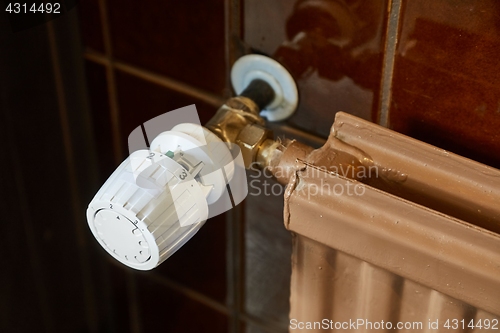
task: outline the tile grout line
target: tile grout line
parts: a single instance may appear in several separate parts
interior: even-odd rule
[[[189,85],[161,75],[152,73],[144,69],[119,61],[115,61],[113,65],[117,69],[126,73],[175,91],[201,100],[215,107],[219,107],[225,102],[224,98],[212,94],[198,89]],[[287,132],[314,142],[319,146],[323,145],[325,143],[326,139],[310,133],[298,128],[287,125],[281,125],[277,126],[271,123],[269,125],[278,132],[280,128],[285,132]],[[94,51],[87,51],[84,55],[86,60],[102,65],[106,66],[110,63],[105,56]]]
[[[229,312],[228,308],[223,304],[199,292],[182,285],[166,277],[160,275],[156,273],[153,273],[146,276],[156,282],[161,284],[182,294],[187,297],[192,299],[210,308],[223,314],[227,315]]]
[[[194,97],[203,101],[209,104],[218,108],[225,102],[225,99],[214,95],[211,95],[188,85],[179,81],[174,80],[161,75],[150,72],[145,70],[139,69],[133,66],[120,62],[116,62],[114,65],[116,69],[120,70],[129,74],[134,75],[145,80],[165,87],[190,96]]]
[[[226,234],[225,238],[226,246],[226,253],[225,257],[226,265],[226,304],[228,308],[228,333],[238,333],[239,329],[239,325],[237,304],[236,277],[235,270],[234,249],[233,228],[234,222],[233,213],[230,211],[225,213],[225,226]],[[225,59],[226,81],[229,77],[230,64],[232,56],[231,40],[232,30],[232,25],[233,21],[231,16],[234,5],[233,0],[226,0],[224,3],[224,18],[225,22],[224,27],[224,35]],[[226,89],[227,91],[228,82],[226,82]],[[230,203],[234,203],[232,199]],[[229,94],[229,91],[224,92]]]
[[[54,25],[52,20],[47,23],[47,31],[51,56],[55,87],[57,93],[59,120],[60,120],[66,164],[68,171],[68,180],[71,197],[71,205],[75,220],[75,231],[77,239],[77,245],[82,273],[81,281],[83,285],[84,295],[84,299],[86,306],[86,312],[89,328],[92,332],[97,332],[97,315],[95,311],[95,304],[94,289],[91,276],[89,262],[89,257],[85,245],[86,241],[80,220],[80,205],[81,199],[80,197],[74,155],[72,149],[72,145],[70,123],[68,116],[68,109],[66,103],[64,83],[60,66],[60,61]]]
[[[224,21],[225,19],[224,28],[224,43],[225,65],[225,74],[224,72],[225,80],[224,97],[228,98],[232,97],[230,87],[230,65],[232,56],[232,52],[231,41],[230,43],[231,37],[232,25],[233,21],[230,14],[232,11],[232,0],[224,0]]]
[[[236,51],[235,38],[241,38],[241,19],[240,15],[241,11],[241,5],[240,0],[225,0],[225,9],[224,13],[225,25],[224,37],[225,41],[225,76],[226,80],[224,97],[227,98],[233,97],[232,85],[230,75],[233,63],[235,62],[238,55]]]
[[[379,115],[377,123],[382,126],[387,127],[389,126],[389,114],[392,96],[392,82],[394,70],[395,57],[399,34],[399,29],[401,18],[401,14],[402,0],[389,0],[389,17],[387,25],[385,40],[384,58],[383,63],[381,86],[380,99]]]
[[[115,163],[121,163],[123,158],[122,153],[123,149],[121,141],[120,119],[119,114],[118,98],[116,85],[115,72],[113,67],[112,48],[111,35],[108,18],[108,14],[106,0],[98,0],[99,7],[103,38],[106,62],[106,67],[107,85],[109,97],[110,114],[112,127],[113,140]]]
[[[123,149],[121,139],[121,133],[118,97],[115,74],[115,69],[113,65],[112,45],[110,27],[106,0],[98,0],[102,30],[106,62],[105,62],[109,100],[111,122],[112,126],[113,142],[115,162],[117,163],[121,163],[123,158],[122,155]],[[127,279],[128,286],[127,293],[132,301],[129,301],[130,316],[129,323],[133,333],[142,333],[141,324],[141,320],[137,303],[137,291],[134,276],[128,274]]]
[[[241,330],[240,323],[241,315],[244,310],[245,301],[244,294],[244,234],[243,205],[238,205],[226,213],[226,257],[227,291],[226,302],[230,312],[228,320],[228,332],[233,333],[239,333]],[[225,26],[225,44],[226,94],[228,98],[232,95],[230,76],[231,67],[236,57],[235,37],[241,38],[241,0],[226,0],[224,12]]]
[[[200,100],[212,106],[219,107],[225,102],[224,98],[214,95],[179,81],[149,71],[123,62],[117,61],[110,62],[105,56],[95,52],[87,51],[84,55],[85,59],[106,66],[111,66],[120,71],[137,77],[149,82],[154,83],[169,89]]]
[[[227,315],[231,315],[231,310],[225,305],[201,293],[183,285],[157,273],[153,273],[146,276],[146,277],[158,283],[163,285],[168,288],[176,291],[191,299],[200,303],[222,314]],[[270,329],[276,332],[280,332],[280,328],[272,326],[267,323],[262,322],[259,318],[246,314],[242,313],[240,315],[243,320],[263,329],[269,330]]]

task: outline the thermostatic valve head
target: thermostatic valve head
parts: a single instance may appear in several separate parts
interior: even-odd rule
[[[139,270],[149,270],[159,265],[175,252],[195,234],[205,222],[209,215],[209,204],[216,202],[226,189],[226,180],[230,180],[234,171],[230,152],[226,145],[216,136],[201,126],[193,124],[182,124],[157,136],[151,144],[150,150],[140,150],[133,153],[120,165],[101,188],[89,205],[87,212],[87,220],[92,233],[104,249],[116,259],[126,265]]]

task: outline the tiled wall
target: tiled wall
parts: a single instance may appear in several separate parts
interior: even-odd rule
[[[500,135],[497,130],[500,120],[499,64],[497,60],[499,32],[500,4],[495,0],[465,1],[440,0],[428,1],[327,0],[323,1],[303,0],[296,1],[278,0],[271,1],[247,0],[245,4],[245,41],[255,50],[275,57],[291,69],[299,84],[301,100],[299,110],[289,123],[302,129],[322,136],[326,135],[337,111],[344,111],[378,123],[424,141],[494,166],[500,167]]]
[[[244,53],[255,52],[272,56],[288,67],[297,80],[300,92],[300,105],[295,115],[285,123],[274,125],[277,132],[301,138],[316,146],[328,133],[337,111],[345,111],[454,152],[500,168],[500,92],[498,52],[500,9],[497,0],[431,0],[415,1],[393,0],[274,0],[146,1],[85,0],[80,3],[80,19],[85,48],[87,78],[102,181],[106,178],[118,163],[126,156],[126,140],[129,132],[141,123],[169,110],[195,103],[204,123],[231,93],[228,77],[232,62]],[[254,195],[250,194],[244,203],[230,213],[210,220],[190,242],[157,269],[148,273],[139,273],[111,264],[114,313],[126,332],[152,332],[158,330],[173,332],[286,332],[287,326],[291,244],[290,236],[282,226],[282,199],[278,196]],[[260,177],[260,184],[266,181],[272,186],[274,181]]]
[[[388,118],[390,126],[396,130],[430,143],[500,168],[500,134],[498,130],[500,123],[500,76],[496,74],[500,71],[497,55],[500,50],[500,3],[493,0],[441,1],[408,1],[403,3],[399,27],[400,33],[394,63],[394,75],[392,85],[392,96]]]

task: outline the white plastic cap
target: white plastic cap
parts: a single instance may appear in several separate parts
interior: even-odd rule
[[[253,54],[240,57],[234,64],[231,71],[231,79],[233,87],[236,93],[240,94],[253,80],[258,79],[265,81],[272,87],[275,93],[275,99],[263,110],[261,110],[260,115],[267,118],[268,121],[280,121],[289,118],[296,110],[298,103],[298,92],[296,84],[290,73],[278,62],[268,57],[262,55]]]

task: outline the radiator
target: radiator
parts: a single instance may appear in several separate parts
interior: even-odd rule
[[[329,141],[340,141],[353,147],[366,156],[377,175],[364,182],[354,181],[336,172],[317,168],[299,159],[295,162],[299,165],[287,187],[285,198],[284,223],[293,236],[291,291],[290,332],[342,331],[441,332],[500,332],[500,171],[415,140],[344,113],[338,113]]]

